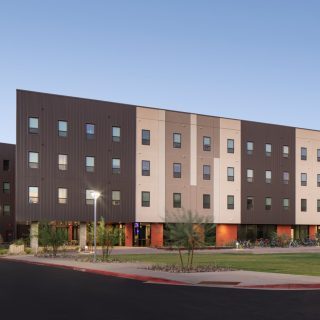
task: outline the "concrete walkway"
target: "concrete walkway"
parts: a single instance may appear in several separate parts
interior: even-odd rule
[[[320,253],[320,247],[306,247],[284,248],[263,248],[257,247],[250,249],[208,249],[196,250],[195,253],[200,254],[206,254],[210,253],[214,254],[219,253],[241,253],[262,254],[285,253]],[[160,254],[177,253],[177,250],[161,249],[154,248],[148,247],[114,247],[112,251],[112,255],[133,254]],[[98,250],[99,254],[102,251]]]
[[[284,253],[320,253],[320,247],[314,246],[306,247],[282,248],[263,248],[257,247],[250,249],[210,249],[196,250],[195,252],[199,254],[204,253],[202,254],[215,253],[244,253],[261,254]],[[153,248],[149,247],[114,247],[112,253],[113,255],[130,254],[161,254],[176,253],[176,250],[160,249]]]
[[[68,268],[79,271],[88,272],[127,278],[135,279],[147,282],[152,282],[191,285],[202,286],[208,286],[238,288],[277,289],[320,289],[320,277],[259,272],[247,271],[204,272],[202,273],[173,273],[157,271],[143,269],[148,265],[144,263],[100,263],[82,262],[60,258],[43,258],[30,255],[23,256],[8,256],[1,258],[10,260],[28,263],[61,267]]]

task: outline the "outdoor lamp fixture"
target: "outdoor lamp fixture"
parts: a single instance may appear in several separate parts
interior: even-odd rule
[[[97,204],[97,200],[100,196],[101,195],[100,192],[96,191],[93,191],[91,194],[94,200],[94,258],[93,262],[96,262],[96,256],[97,252],[96,247],[96,229],[97,219],[96,212]]]

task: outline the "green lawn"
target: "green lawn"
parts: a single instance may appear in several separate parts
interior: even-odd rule
[[[233,267],[240,270],[244,270],[279,273],[307,275],[320,276],[320,254],[316,253],[282,254],[249,254],[219,253],[217,254],[199,254],[195,255],[194,260],[195,264],[204,265],[215,263],[221,266],[226,266]],[[179,263],[179,258],[178,254],[172,253],[167,254],[152,254],[118,255],[114,255],[113,257],[121,261],[132,261],[149,262],[157,264],[175,264]]]

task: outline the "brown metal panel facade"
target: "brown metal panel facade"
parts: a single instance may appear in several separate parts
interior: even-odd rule
[[[14,238],[15,228],[15,162],[15,145],[3,143],[0,143],[0,234],[3,241],[10,241]],[[10,188],[8,191],[8,183]]]
[[[16,216],[18,222],[33,221],[93,221],[93,205],[86,205],[86,189],[93,189],[101,192],[101,196],[98,201],[97,217],[103,216],[107,222],[135,222],[135,191],[136,107],[122,104],[33,92],[17,90],[17,173]],[[29,204],[28,197],[28,186],[39,186],[39,204]],[[39,152],[40,163],[38,169],[28,168],[28,151]],[[39,133],[28,133],[28,121],[29,117],[39,117]],[[68,171],[62,171],[58,169],[58,154],[68,154]],[[85,172],[85,156],[95,156],[95,167],[94,172]],[[68,189],[68,197],[67,204],[58,204],[58,187]],[[67,137],[59,137],[58,132],[58,120],[67,121],[68,125]],[[121,127],[121,135],[120,142],[112,142],[112,126]],[[112,174],[112,158],[117,158],[121,160],[120,174]],[[93,138],[88,139],[85,130],[85,124],[95,124],[95,133]],[[121,192],[120,205],[112,205],[112,190]]]
[[[241,161],[242,181],[241,189],[242,197],[241,224],[276,224],[291,225],[295,223],[295,129],[290,127],[242,121],[241,124],[241,141],[242,145],[241,152]],[[272,206],[271,210],[265,210],[265,197],[272,197]],[[252,169],[254,172],[254,178],[253,182],[247,182],[247,169]],[[247,210],[247,197],[253,197],[254,201],[253,210]],[[272,171],[272,177],[271,183],[266,183],[265,178],[265,170]],[[254,142],[254,150],[250,156],[247,151],[247,142]],[[265,144],[272,144],[272,149],[271,156],[266,156],[265,148]],[[288,210],[283,209],[283,198],[290,199],[290,206]],[[283,183],[283,172],[288,172],[290,176],[289,184]],[[283,157],[283,146],[289,146],[289,157]]]

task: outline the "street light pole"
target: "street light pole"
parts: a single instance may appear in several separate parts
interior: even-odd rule
[[[96,260],[96,256],[97,252],[96,247],[96,226],[97,220],[96,215],[97,199],[95,196],[94,201],[94,257],[93,261],[95,264]]]
[[[96,242],[96,234],[97,216],[97,212],[96,214],[97,208],[97,200],[100,196],[100,193],[96,191],[94,191],[91,193],[94,200],[94,257],[93,261],[95,264],[96,260],[97,253]]]

